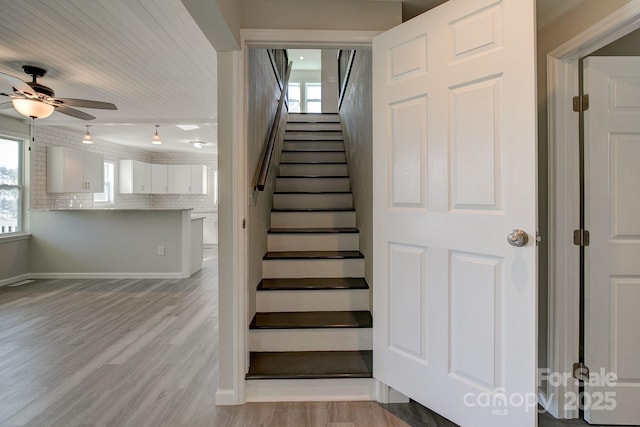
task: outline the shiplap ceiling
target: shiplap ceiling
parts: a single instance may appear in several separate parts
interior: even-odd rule
[[[52,88],[59,97],[80,98],[111,102],[117,105],[117,111],[77,108],[95,116],[97,120],[85,121],[55,112],[49,118],[36,120],[36,126],[57,126],[76,132],[80,138],[89,124],[95,142],[104,140],[151,150],[198,152],[189,142],[197,139],[210,144],[199,151],[216,152],[216,87],[217,81],[216,52],[179,0],[118,0],[98,1],[76,0],[0,0],[0,71],[30,81],[21,68],[24,64],[37,65],[49,71],[39,82]],[[150,141],[157,123],[163,142],[162,146],[151,146]],[[176,128],[177,124],[198,124],[199,129],[187,131]],[[0,92],[11,92],[11,87],[0,78]],[[4,108],[0,113],[22,118],[11,108]],[[7,101],[7,97],[0,97],[0,103]]]
[[[100,1],[78,0],[0,0],[0,71],[28,80],[21,67],[26,64],[39,66],[49,71],[39,82],[54,89],[59,97],[91,99],[115,103],[119,111],[84,110],[98,118],[88,122],[57,113],[48,118],[36,121],[36,125],[58,126],[82,135],[88,123],[95,142],[108,141],[153,150],[198,152],[189,144],[193,139],[211,143],[200,150],[204,152],[216,152],[217,125],[216,104],[216,53],[188,12],[179,0],[114,0]],[[538,0],[539,24],[548,22],[585,0]],[[404,0],[404,7],[412,16],[441,4],[445,0]],[[150,141],[156,123],[164,145],[151,147]],[[176,128],[176,124],[196,124],[200,129],[186,131]],[[4,108],[0,113],[22,118],[11,108]],[[11,88],[0,78],[0,92],[10,92]],[[0,103],[8,98],[0,97]]]

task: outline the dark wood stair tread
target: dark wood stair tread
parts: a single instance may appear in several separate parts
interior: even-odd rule
[[[280,208],[281,209],[274,208],[271,212],[351,212],[355,211],[355,208],[297,208],[299,209],[288,208],[284,209]]]
[[[250,325],[250,329],[304,329],[327,328],[372,328],[372,319],[370,311],[308,311],[306,312],[260,312],[256,313]]]
[[[276,260],[299,259],[359,259],[364,258],[363,254],[359,251],[281,251],[277,252],[267,252],[262,259],[267,260]]]
[[[343,228],[273,228],[268,231],[268,233],[273,234],[327,234],[350,233],[359,233],[358,229],[354,227],[347,227]]]
[[[257,288],[258,291],[280,291],[303,290],[316,290],[349,289],[370,289],[364,278],[340,278],[289,278],[267,279],[262,279]]]
[[[321,164],[332,165],[342,165],[342,164],[346,165],[348,163],[344,161],[338,162],[334,162],[320,161],[316,162],[310,161],[302,161],[300,162],[280,162],[280,165],[317,165]]]
[[[281,191],[279,192],[277,191],[272,194],[352,194],[352,192],[350,191],[320,191],[316,192],[306,191]]]
[[[282,152],[285,153],[285,152],[292,153],[343,153],[345,152],[344,148],[343,150],[339,150],[331,149],[333,150],[313,149],[307,149],[303,150],[297,149],[283,149]]]
[[[349,178],[349,175],[278,175],[277,178],[292,179],[307,179],[328,178]]]
[[[319,351],[297,352],[251,352],[249,371],[246,376],[247,379],[305,379],[328,378],[372,378],[372,350],[362,350],[360,351]]]

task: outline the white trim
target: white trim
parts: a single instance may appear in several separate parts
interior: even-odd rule
[[[58,279],[180,279],[184,278],[181,272],[171,272],[165,273],[149,272],[145,273],[117,272],[105,272],[101,273],[93,272],[81,272],[77,273],[63,272],[59,272],[55,273],[28,273],[24,279],[35,279],[39,280]]]
[[[242,29],[241,32],[243,39],[243,51],[247,46],[256,47],[268,47],[272,48],[276,46],[290,48],[298,48],[345,47],[370,49],[373,38],[382,31],[359,31],[309,30],[285,30],[263,29]]]
[[[217,389],[215,396],[215,404],[219,406],[237,405],[236,398],[236,394],[234,390],[230,389]]]
[[[376,390],[376,401],[383,404],[398,403],[409,403],[410,400],[407,396],[392,388],[377,379],[375,384]]]
[[[9,233],[2,235],[0,235],[0,244],[12,242],[14,241],[25,240],[29,239],[32,235],[29,233],[19,232],[17,233]]]
[[[289,380],[285,379],[265,380],[247,380],[247,402],[254,402],[333,401],[370,401],[376,399],[376,385],[377,381],[372,378],[345,378],[341,379],[307,379]]]
[[[549,367],[552,372],[569,372],[572,363],[578,361],[579,331],[579,254],[572,241],[572,230],[579,227],[578,130],[578,118],[571,108],[571,97],[578,94],[578,60],[630,32],[640,28],[640,2],[632,2],[627,4],[551,52],[547,56],[548,103],[549,175],[549,335]],[[556,418],[575,418],[579,416],[577,410],[564,410],[566,392],[578,393],[577,387],[569,385],[568,387],[549,387],[545,397],[551,396],[547,410]]]

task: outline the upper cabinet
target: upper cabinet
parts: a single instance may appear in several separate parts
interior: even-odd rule
[[[168,165],[168,192],[171,193],[194,194],[207,194],[207,169],[206,165]]]
[[[154,194],[164,194],[168,193],[168,165],[162,164],[151,164],[151,192]]]
[[[120,160],[120,193],[169,194],[207,194],[207,165],[178,165],[152,164],[131,160]]]
[[[95,193],[104,191],[104,161],[102,155],[90,152],[72,149],[64,147],[51,146],[47,148],[47,193]]]
[[[120,160],[119,165],[119,189],[120,193],[129,194],[151,194],[152,191],[151,164],[133,160]]]

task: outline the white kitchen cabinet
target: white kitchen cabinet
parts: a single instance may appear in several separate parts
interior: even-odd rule
[[[151,194],[151,164],[134,160],[120,160],[119,165],[119,192],[123,194]]]
[[[96,193],[104,191],[104,163],[103,156],[99,154],[86,151],[77,150],[64,147],[51,146],[47,148],[47,193]]]
[[[182,194],[191,192],[191,165],[168,165],[168,192],[173,194],[180,193]]]
[[[164,194],[168,193],[168,165],[164,164],[151,164],[151,194]]]
[[[190,193],[195,194],[207,194],[207,165],[191,165],[191,182]]]

